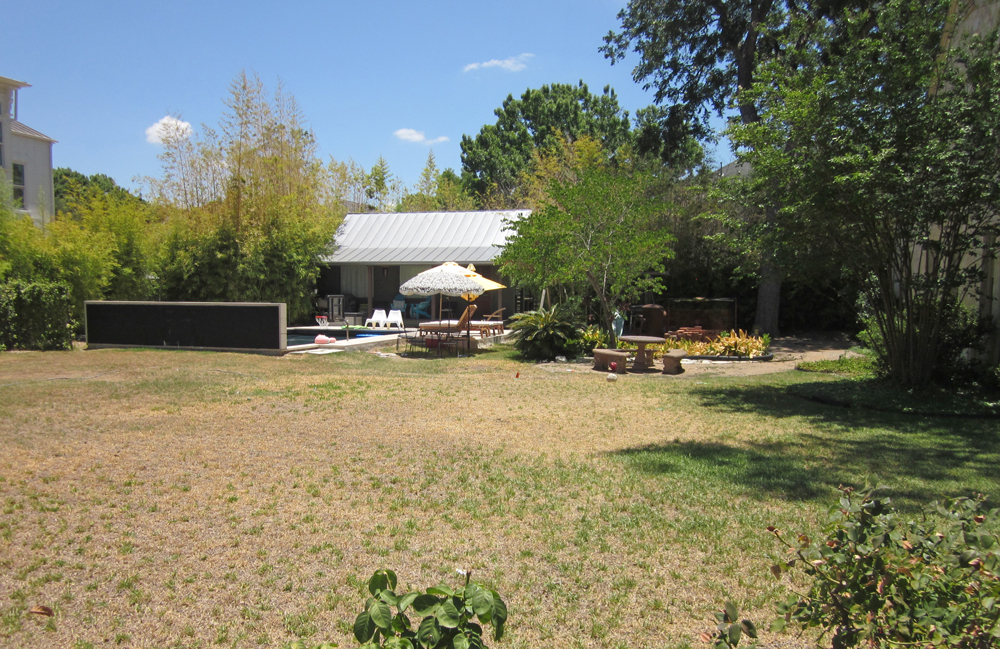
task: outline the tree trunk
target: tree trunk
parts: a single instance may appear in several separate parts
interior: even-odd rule
[[[761,264],[757,304],[754,328],[757,336],[767,334],[774,338],[779,335],[778,320],[781,288],[783,275],[778,266],[771,259],[767,259]]]
[[[617,349],[617,338],[614,333],[613,324],[613,315],[607,297],[602,289],[603,288],[591,271],[587,271],[587,279],[600,301],[602,310],[602,314],[605,324],[608,328],[610,344],[609,349]]]

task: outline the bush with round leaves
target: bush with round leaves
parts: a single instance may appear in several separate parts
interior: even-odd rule
[[[715,631],[702,633],[700,637],[703,642],[712,644],[717,649],[733,649],[738,647],[743,637],[747,637],[756,641],[758,636],[754,623],[748,619],[740,619],[738,609],[732,601],[726,601],[724,608],[715,614],[718,622]]]
[[[867,486],[859,491],[842,487],[842,499],[831,508],[825,538],[814,540],[803,534],[788,542],[780,530],[768,528],[793,557],[771,568],[777,578],[798,564],[812,581],[807,594],[792,594],[778,605],[779,617],[770,628],[781,632],[789,623],[804,627],[821,627],[825,633],[832,632],[831,642],[834,649],[853,647],[950,647],[964,649],[983,649],[1000,646],[1000,541],[998,537],[998,509],[985,510],[982,497],[932,503],[923,516],[911,519],[893,510],[888,497],[878,497],[878,489]]]
[[[464,572],[466,582],[456,590],[443,583],[424,592],[396,593],[397,575],[391,570],[377,570],[368,582],[369,593],[364,610],[357,616],[353,628],[355,636],[363,649],[488,649],[483,642],[483,625],[494,626],[493,638],[499,641],[503,635],[507,616],[507,607],[497,591],[484,588],[470,579],[472,572]],[[415,629],[408,614],[412,614],[421,618]],[[292,649],[308,649],[300,640],[292,645]],[[328,645],[322,644],[314,649],[325,649]]]

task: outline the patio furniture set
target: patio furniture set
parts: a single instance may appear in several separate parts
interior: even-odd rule
[[[406,351],[420,348],[437,350],[439,357],[451,349],[457,350],[464,345],[467,349],[471,347],[470,339],[473,331],[477,331],[482,339],[494,335],[500,335],[504,333],[502,316],[503,308],[487,316],[482,320],[471,320],[477,309],[477,305],[471,304],[466,309],[459,320],[447,320],[431,321],[420,323],[416,332],[405,332],[397,338],[397,351],[401,343],[405,343]]]
[[[652,350],[645,347],[651,344],[660,344],[664,342],[664,338],[649,336],[621,336],[618,340],[636,344],[638,348],[635,353],[631,368],[633,372],[644,372],[653,367],[655,363]],[[627,370],[627,363],[629,352],[621,350],[593,349],[594,370],[607,371],[613,371],[619,374],[625,374]],[[663,359],[663,374],[675,375],[684,372],[680,362],[687,354],[686,350],[673,349],[665,352]]]

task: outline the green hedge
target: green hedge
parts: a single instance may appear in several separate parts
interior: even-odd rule
[[[13,280],[0,285],[0,349],[66,350],[71,348],[74,324],[71,318],[71,296],[70,287],[62,283],[42,282],[28,282]]]

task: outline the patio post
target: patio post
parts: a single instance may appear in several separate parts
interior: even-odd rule
[[[367,298],[368,302],[366,318],[372,317],[374,310],[373,300],[374,298],[374,285],[373,287],[374,279],[374,267],[370,265],[367,268]]]

